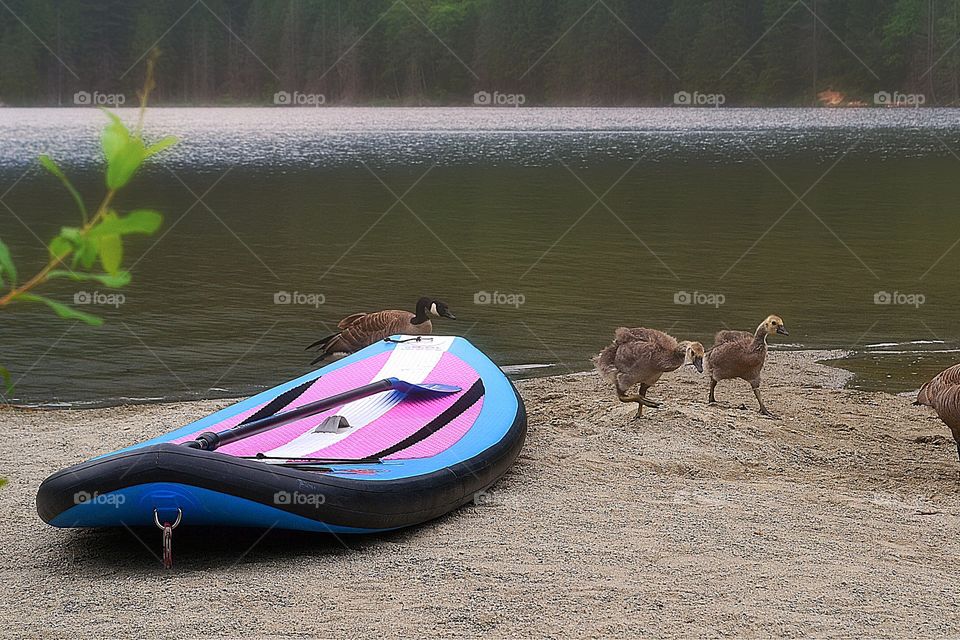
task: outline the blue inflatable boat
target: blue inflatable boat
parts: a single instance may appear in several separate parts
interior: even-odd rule
[[[423,523],[457,508],[498,480],[513,465],[526,435],[526,417],[522,400],[501,370],[465,338],[440,336],[394,336],[323,368],[259,394],[167,434],[57,472],[42,483],[36,500],[41,519],[56,527],[162,526],[232,526],[291,529],[346,534],[379,532]]]

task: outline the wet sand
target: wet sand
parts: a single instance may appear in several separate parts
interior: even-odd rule
[[[67,531],[48,527],[35,515],[34,494],[43,477],[59,468],[166,431],[227,404],[215,401],[76,411],[0,410],[6,445],[0,453],[0,472],[11,480],[1,491],[0,634],[29,637],[188,636],[331,637],[596,637],[627,633],[642,636],[860,636],[927,637],[960,635],[960,464],[949,432],[928,408],[913,406],[909,397],[841,389],[847,372],[815,363],[834,354],[823,352],[773,352],[765,372],[765,402],[782,420],[761,417],[746,383],[721,383],[716,407],[706,405],[707,380],[690,369],[665,377],[650,393],[665,404],[635,421],[635,405],[623,405],[591,372],[518,382],[529,413],[528,441],[514,469],[475,504],[415,529],[367,538],[337,538],[272,531],[177,531],[174,542],[175,569],[165,572],[158,562],[160,531]]]

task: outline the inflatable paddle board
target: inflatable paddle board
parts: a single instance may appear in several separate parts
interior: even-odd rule
[[[394,336],[320,369],[235,404],[167,434],[57,472],[42,482],[36,500],[41,519],[55,527],[182,526],[241,526],[355,534],[379,532],[418,524],[442,515],[470,501],[506,473],[518,455],[526,434],[526,416],[522,400],[502,371],[471,343],[460,337],[428,336]],[[316,403],[388,378],[405,383],[295,420],[284,414],[297,409],[309,411]],[[230,442],[226,436],[215,450],[196,449],[218,434],[233,434],[280,417],[281,424]]]

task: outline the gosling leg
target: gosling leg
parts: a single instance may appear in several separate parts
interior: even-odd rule
[[[710,383],[710,387],[708,404],[714,404],[717,402],[715,396],[715,389],[717,385],[717,380],[711,378]]]
[[[642,398],[646,399],[646,392],[651,386],[642,382],[639,389],[639,394]],[[636,418],[640,418],[642,416],[642,412],[644,405],[638,402],[638,408]]]
[[[775,419],[779,419],[768,410],[764,404],[760,394],[759,387],[753,387],[753,391],[758,401],[760,408],[759,412],[763,415]],[[957,454],[960,455],[960,453]]]

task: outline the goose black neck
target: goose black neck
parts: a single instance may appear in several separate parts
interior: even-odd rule
[[[429,320],[428,309],[431,303],[429,298],[424,297],[419,299],[416,306],[416,313],[410,323],[414,325],[419,325]]]

